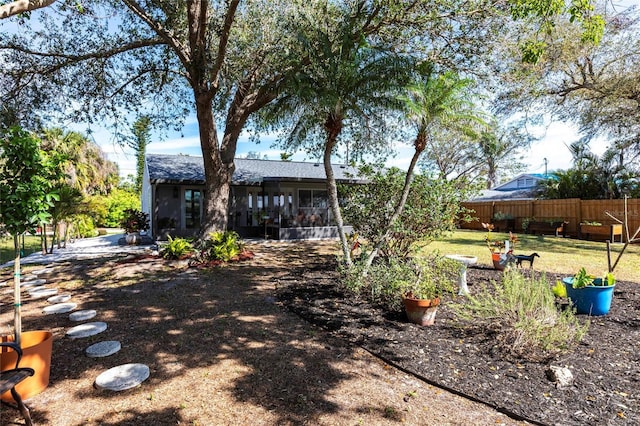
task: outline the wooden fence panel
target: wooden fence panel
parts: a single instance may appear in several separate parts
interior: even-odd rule
[[[618,219],[623,220],[624,216],[624,200],[615,199],[617,200],[586,200],[582,201],[581,210],[583,221],[598,222],[604,224],[614,224],[618,223],[605,213],[610,213]],[[629,230],[631,237],[640,225],[640,199],[627,199],[627,205]]]
[[[468,224],[460,224],[463,229],[482,229],[481,222],[491,222],[496,213],[510,214],[516,221],[515,228],[516,232],[522,232],[522,220],[526,218],[547,219],[561,219],[569,222],[566,228],[568,236],[578,236],[580,223],[586,221],[597,222],[608,225],[616,223],[613,219],[606,215],[607,211],[622,220],[624,216],[624,200],[596,200],[563,199],[559,200],[515,200],[468,202],[463,203],[464,207],[474,210],[472,216],[479,219]],[[627,204],[629,231],[631,235],[640,227],[640,199],[628,199]]]
[[[492,215],[493,203],[491,202],[479,202],[475,203],[462,203],[463,207],[467,208],[472,210],[471,217],[479,219],[468,223],[462,223],[460,228],[467,229],[472,229],[476,230],[483,229],[480,223],[486,223],[491,220]]]
[[[581,220],[580,211],[580,199],[562,199],[558,200],[536,200],[532,201],[533,205],[533,212],[532,217],[539,219],[557,219],[569,222],[565,229],[567,234],[572,235],[577,235],[578,231],[578,225]]]

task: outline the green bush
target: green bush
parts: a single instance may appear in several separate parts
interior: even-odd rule
[[[392,225],[391,231],[387,234],[387,226],[395,212],[405,181],[405,172],[397,168],[374,170],[368,166],[360,169],[359,173],[369,181],[365,185],[340,185],[341,203],[345,222],[353,226],[355,232],[369,245],[384,240],[381,250],[383,255],[396,258],[409,257],[422,246],[454,230],[459,220],[470,221],[469,211],[460,203],[467,199],[474,186],[462,180],[454,181],[439,178],[435,179],[423,174],[414,176],[403,213]]]
[[[166,259],[179,259],[193,252],[193,247],[189,241],[183,238],[178,237],[174,239],[170,236],[168,236],[168,244],[163,247],[161,251],[161,256]]]
[[[107,196],[94,196],[90,197],[89,203],[92,215],[96,223],[101,226],[113,228],[119,227],[122,220],[125,216],[125,211],[129,209],[140,209],[141,205],[140,198],[138,194],[134,192],[119,188],[113,188]]]
[[[98,230],[97,230],[92,217],[86,214],[77,214],[72,217],[70,221],[71,221],[73,229],[72,230],[73,236],[83,238],[94,237],[99,235]]]
[[[401,289],[405,283],[409,281],[414,274],[411,267],[405,262],[398,260],[392,259],[388,261],[376,261],[370,268],[366,276],[361,275],[364,265],[362,260],[357,260],[351,268],[344,267],[340,269],[342,285],[349,291],[357,296],[361,296],[372,302],[381,306],[385,309],[391,311],[400,311],[402,307]]]
[[[233,259],[243,251],[244,245],[239,235],[233,231],[218,231],[210,233],[208,237],[201,242],[199,247],[201,256],[205,261],[216,260],[227,262]]]
[[[459,325],[463,329],[475,329],[494,337],[497,349],[509,359],[521,359],[535,361],[548,360],[566,351],[573,345],[581,341],[588,329],[588,323],[581,325],[571,309],[559,310],[551,287],[544,275],[537,279],[525,277],[517,271],[506,271],[500,284],[493,282],[493,286],[487,286],[474,295],[470,295],[452,305]]]
[[[149,223],[150,219],[148,214],[141,211],[137,209],[128,209],[124,211],[124,216],[120,223],[120,227],[125,229],[125,233],[131,233],[141,231],[146,231],[150,227]]]
[[[363,261],[356,262],[353,267],[341,269],[341,282],[348,291],[365,298],[389,311],[400,311],[403,305],[402,300],[403,296],[410,292],[417,298],[429,299],[440,296],[444,293],[451,293],[455,291],[455,282],[460,268],[458,263],[432,252],[429,256],[414,258],[381,258],[374,262],[365,276],[362,275]]]

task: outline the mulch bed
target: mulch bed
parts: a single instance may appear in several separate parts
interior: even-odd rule
[[[543,362],[509,361],[495,351],[495,341],[491,336],[477,333],[464,333],[452,324],[452,313],[445,304],[439,308],[435,326],[422,327],[408,323],[404,314],[391,314],[360,299],[355,299],[344,294],[339,287],[334,263],[328,257],[325,262],[292,272],[278,282],[278,296],[281,303],[301,317],[359,345],[383,359],[432,383],[457,393],[486,403],[516,418],[543,425],[640,425],[640,283],[617,282],[610,314],[600,317],[578,316],[584,321],[591,320],[588,334],[577,347],[557,358]],[[471,293],[483,283],[500,279],[501,272],[481,267],[473,267],[468,270],[468,282]],[[567,388],[558,388],[547,377],[546,372],[551,365],[568,367],[574,375],[574,384]],[[563,277],[547,273],[550,283]]]

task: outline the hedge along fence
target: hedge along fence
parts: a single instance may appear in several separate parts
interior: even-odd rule
[[[474,211],[471,216],[477,217],[477,221],[461,224],[462,229],[483,229],[481,223],[491,223],[496,214],[510,215],[515,221],[515,232],[522,232],[522,220],[534,218],[538,220],[563,220],[569,222],[566,226],[567,235],[578,236],[579,232],[579,223],[584,222],[598,222],[605,225],[616,224],[614,220],[605,214],[606,210],[622,221],[624,214],[624,199],[603,200],[559,199],[557,200],[511,200],[468,202],[464,202],[463,206]],[[632,235],[640,225],[640,199],[627,199],[629,231]]]

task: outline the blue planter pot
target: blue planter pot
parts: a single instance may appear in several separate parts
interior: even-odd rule
[[[573,277],[568,277],[563,279],[568,297],[572,302],[578,314],[586,314],[596,316],[606,315],[610,309],[615,285],[611,286],[603,286],[593,285],[578,289],[574,289],[572,285],[573,281]],[[601,279],[595,279],[595,283],[601,282]]]

